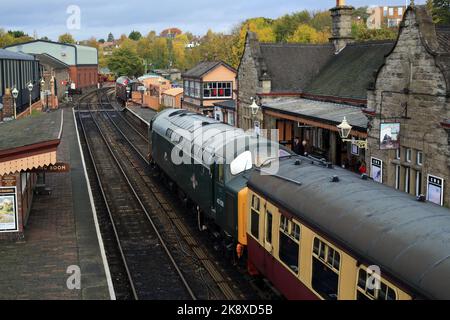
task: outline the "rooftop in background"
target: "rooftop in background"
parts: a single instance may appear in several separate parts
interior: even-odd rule
[[[45,54],[32,54],[43,64],[45,64],[50,66],[55,69],[65,69],[69,68],[69,65],[55,58],[54,57],[44,53]]]
[[[56,59],[60,60],[70,66],[81,65],[94,65],[98,64],[98,53],[97,48],[73,44],[69,44],[44,40],[34,40],[26,42],[7,46],[4,48],[9,51],[26,53],[31,54],[43,54],[45,53],[52,56]]]
[[[342,120],[345,116],[355,129],[359,129],[365,131],[367,128],[367,119],[363,112],[361,112],[361,108],[348,105],[305,99],[298,99],[278,98],[269,102],[265,102],[262,107],[267,110],[272,110],[279,112],[296,116],[306,117],[307,119],[324,121],[334,126],[340,124]]]
[[[234,100],[225,100],[227,101],[218,102],[214,103],[214,105],[220,107],[224,109],[233,110],[237,109],[236,108],[236,101]]]
[[[236,73],[237,71],[232,67],[222,61],[213,61],[211,62],[201,62],[191,69],[185,72],[182,76],[185,78],[190,78],[199,79],[217,67],[221,65],[231,70]]]
[[[176,96],[183,93],[183,88],[171,88],[173,89],[169,89],[163,92],[164,95]]]
[[[37,144],[54,141],[60,138],[62,127],[63,112],[61,109],[48,113],[42,113],[20,119],[7,122],[0,124],[0,160],[6,153],[10,153],[11,149],[20,149]]]
[[[14,52],[4,49],[0,49],[0,59],[4,59],[23,60],[35,60],[34,56],[32,55],[26,54],[19,52]]]

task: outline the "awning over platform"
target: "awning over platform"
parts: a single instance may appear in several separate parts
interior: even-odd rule
[[[332,130],[337,131],[336,126],[341,123],[345,116],[355,132],[357,131],[365,135],[367,131],[367,126],[368,120],[364,114],[362,108],[348,105],[306,99],[290,98],[280,98],[269,101],[265,101],[262,107],[265,113],[275,117],[279,116],[320,127],[323,127]]]
[[[56,151],[61,139],[63,124],[63,110],[58,110],[48,113],[44,113],[34,116],[27,117],[19,120],[14,120],[6,123],[0,124],[0,175],[11,174],[17,172],[34,169],[40,167],[57,163]]]

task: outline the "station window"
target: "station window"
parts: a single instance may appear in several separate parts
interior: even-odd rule
[[[256,238],[259,240],[259,218],[260,202],[260,198],[253,194],[252,198],[252,202],[251,207],[252,205],[251,212],[251,234]]]
[[[406,149],[405,153],[406,151],[405,157],[407,162],[411,162],[411,160],[412,150],[410,149]]]
[[[279,236],[279,256],[280,260],[286,264],[294,273],[298,274],[299,268],[299,252],[300,230],[300,225],[293,221],[282,215],[281,214]]]
[[[398,149],[394,150],[396,151],[396,159],[399,160],[400,160],[401,156],[401,152],[399,147]]]
[[[417,156],[416,161],[417,165],[420,165],[420,167],[423,163],[423,152],[419,151],[417,151]]]
[[[396,189],[400,189],[400,179],[401,167],[400,165],[396,165],[395,168],[395,187]]]
[[[361,268],[358,273],[357,294],[357,300],[396,300],[396,293],[394,289],[386,284],[382,279],[378,281],[372,281],[368,276],[367,271]],[[377,282],[378,282],[378,289],[377,286]]]
[[[339,273],[340,267],[340,253],[319,239],[315,237],[313,247],[313,257],[312,280],[312,288],[325,299],[330,300],[337,300],[338,296]]]

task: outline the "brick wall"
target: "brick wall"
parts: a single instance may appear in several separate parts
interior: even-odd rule
[[[371,156],[383,160],[383,182],[392,187],[396,187],[396,165],[401,165],[400,189],[405,190],[407,168],[409,168],[410,182],[410,193],[415,195],[415,172],[422,172],[420,193],[426,194],[426,187],[427,175],[431,174],[445,179],[444,188],[444,205],[450,206],[449,134],[439,125],[444,120],[450,118],[450,102],[446,94],[446,84],[442,72],[437,68],[434,56],[427,51],[421,39],[421,33],[415,11],[409,9],[404,22],[405,26],[401,27],[398,42],[393,51],[386,59],[385,65],[380,70],[375,85],[375,89],[368,92],[368,108],[375,110],[375,115],[370,118],[368,137],[369,149],[366,155],[366,161],[369,167]],[[381,121],[401,123],[400,140],[401,147],[400,160],[396,160],[396,150],[379,150],[380,126]],[[423,164],[418,166],[416,157],[418,151],[423,152]],[[411,149],[411,162],[406,161],[406,149]],[[408,119],[402,118],[406,113],[406,108]]]

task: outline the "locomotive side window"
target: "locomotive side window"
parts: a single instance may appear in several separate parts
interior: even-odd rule
[[[279,257],[281,261],[289,267],[294,273],[298,274],[299,268],[299,252],[300,230],[300,225],[282,215],[280,217],[279,244]]]
[[[259,240],[259,218],[260,202],[260,198],[255,195],[252,196],[252,200],[251,207],[252,205],[251,212],[251,234],[256,238]]]
[[[340,254],[333,248],[317,238],[314,238],[313,251],[312,280],[312,288],[325,299],[330,300],[337,300],[338,296],[339,273],[340,265]]]
[[[357,293],[357,300],[396,300],[397,296],[395,290],[384,282],[383,280],[379,280],[379,287],[377,288],[371,280],[368,275],[367,271],[361,268],[360,269],[358,274]]]

